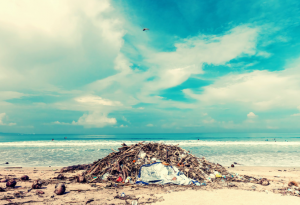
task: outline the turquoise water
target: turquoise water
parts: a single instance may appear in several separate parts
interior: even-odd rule
[[[128,145],[142,141],[150,141],[163,142],[169,144],[176,144],[189,151],[193,154],[200,157],[204,156],[209,160],[227,166],[234,162],[240,163],[246,166],[289,166],[300,167],[300,133],[206,133],[204,134],[135,134],[101,135],[31,135],[9,134],[0,134],[0,166],[66,166],[78,164],[89,163],[105,156],[111,152],[111,148],[116,149],[124,142]],[[9,161],[9,165],[3,164]]]

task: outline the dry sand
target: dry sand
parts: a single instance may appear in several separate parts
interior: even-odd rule
[[[133,198],[138,198],[138,204],[149,204],[154,203],[160,205],[171,204],[175,205],[190,204],[207,204],[212,205],[216,204],[245,205],[252,204],[261,205],[271,204],[273,205],[289,203],[290,204],[300,204],[300,197],[292,196],[284,196],[280,193],[275,194],[276,190],[287,187],[288,182],[292,180],[300,182],[300,168],[264,167],[239,167],[229,168],[229,171],[245,175],[256,177],[265,177],[271,180],[271,184],[267,186],[249,183],[235,183],[237,187],[228,187],[223,184],[217,185],[213,188],[209,186],[193,187],[177,186],[173,185],[169,186],[146,186],[134,185],[117,187],[104,187],[108,184],[99,183],[95,184],[81,184],[66,180],[64,181],[67,187],[66,194],[59,196],[54,193],[54,188],[56,183],[62,181],[51,179],[59,174],[60,167],[55,167],[18,168],[6,168],[2,167],[0,170],[0,178],[19,178],[25,174],[29,176],[31,180],[28,182],[17,181],[17,186],[13,189],[6,189],[6,192],[0,192],[0,204],[126,204],[125,200],[113,198],[123,192]],[[43,186],[42,190],[31,190],[32,181],[38,179],[46,180],[50,184]],[[64,173],[67,178],[73,176],[77,173]],[[0,187],[5,188],[5,183],[0,183]],[[37,191],[43,191],[45,194],[36,194]],[[132,199],[128,199],[126,203],[131,204]]]

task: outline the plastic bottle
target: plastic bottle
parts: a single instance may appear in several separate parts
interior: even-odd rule
[[[125,183],[129,183],[131,181],[131,177],[127,177],[125,181]]]

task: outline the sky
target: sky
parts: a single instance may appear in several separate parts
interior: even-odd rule
[[[300,132],[300,2],[295,0],[268,0],[264,1],[254,0],[187,0],[183,1],[165,0],[43,0],[39,1],[31,0],[0,0],[0,133],[73,134],[155,133],[251,132]]]

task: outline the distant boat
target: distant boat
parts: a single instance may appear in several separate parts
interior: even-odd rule
[[[64,139],[67,139],[67,137],[64,137]]]

